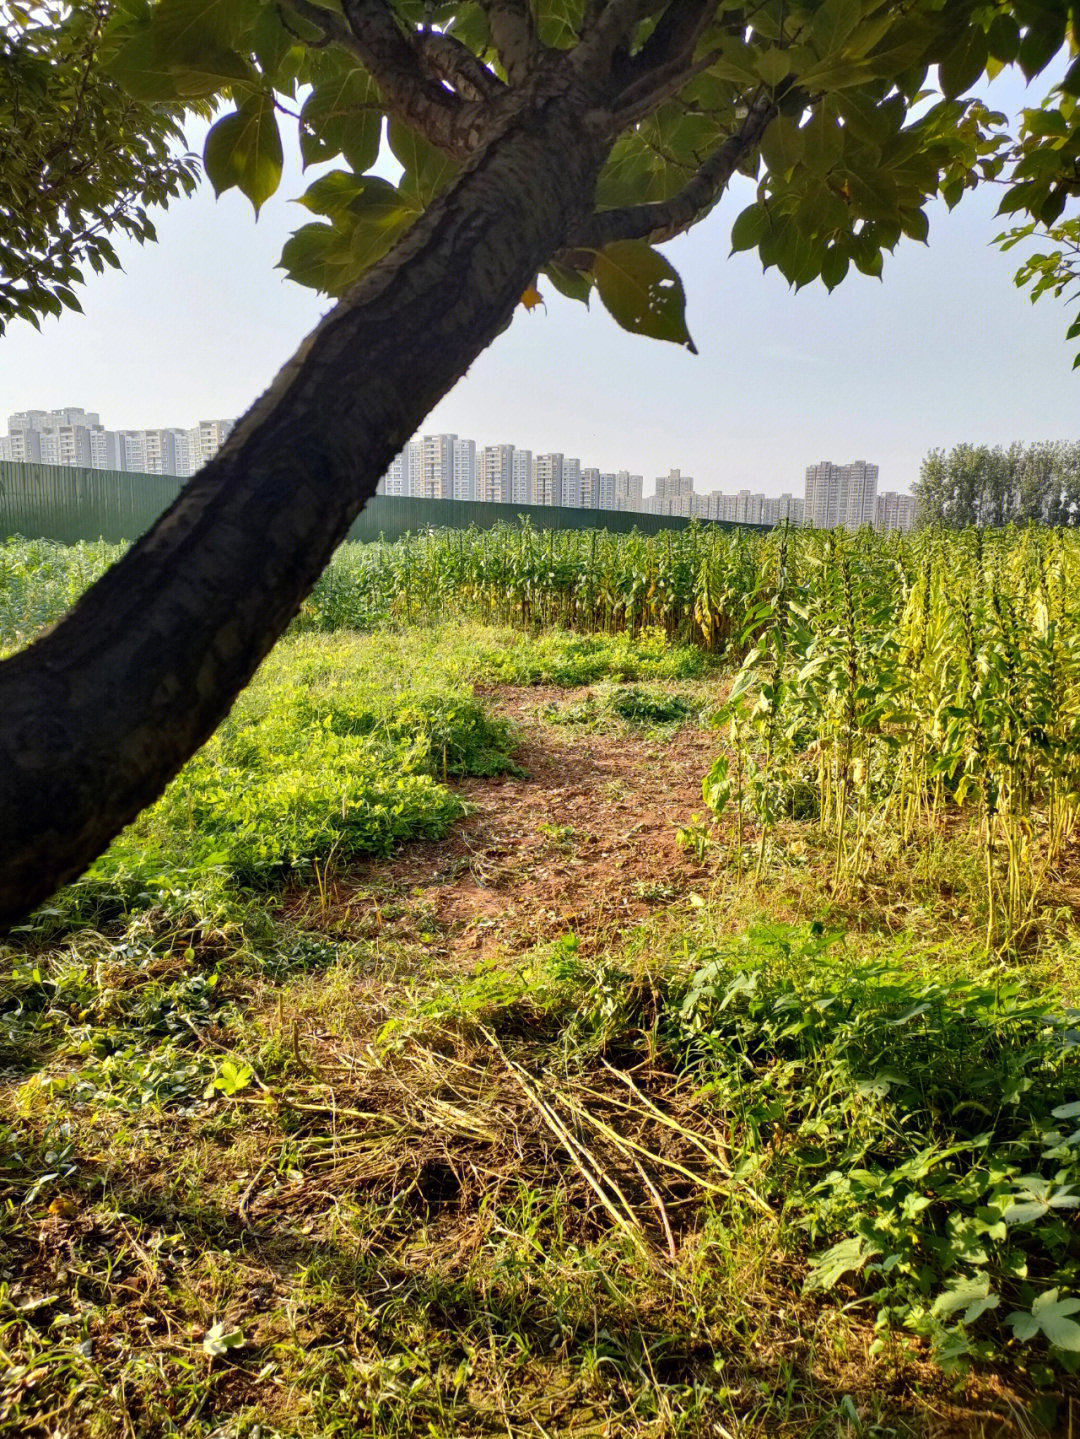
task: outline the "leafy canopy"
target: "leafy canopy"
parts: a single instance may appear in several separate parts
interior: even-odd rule
[[[142,242],[156,237],[147,209],[193,190],[198,179],[195,158],[178,151],[184,141],[176,110],[137,101],[101,68],[101,51],[112,5],[103,0],[73,6],[52,1],[42,4],[0,3],[0,333],[17,316],[39,327],[40,316],[81,308],[74,288],[83,281],[85,265],[97,272],[120,265],[109,236],[120,231]]]
[[[1080,61],[1074,61],[1061,85],[1056,87],[1041,108],[1024,110],[1019,137],[1010,151],[1012,185],[1001,202],[999,213],[1010,216],[1025,212],[1030,218],[997,237],[1003,251],[1033,240],[1048,243],[1049,249],[1030,249],[1015,276],[1017,286],[1027,286],[1033,303],[1047,293],[1075,304],[1080,300],[1080,214],[1064,214],[1070,204],[1075,210],[1080,194]],[[1069,340],[1080,339],[1080,306],[1066,333]],[[1080,351],[1074,359],[1074,368],[1080,368]]]
[[[1006,205],[1045,223],[1057,219],[1076,190],[1078,60],[1072,63],[1055,109],[1035,112],[1017,152],[1005,131],[1006,121],[969,94],[978,79],[1014,62],[1034,77],[1066,46],[1077,52],[1077,6],[1062,0],[980,4],[965,0],[914,0],[900,7],[881,0],[767,0],[750,8],[722,0],[477,0],[421,4],[419,0],[113,0],[107,33],[108,71],[141,104],[220,107],[202,158],[218,193],[237,186],[258,209],[281,182],[284,122],[296,124],[303,163],[335,162],[302,196],[313,217],[289,241],[280,261],[293,280],[338,295],[364,275],[520,109],[542,77],[563,74],[590,86],[607,157],[583,221],[545,270],[553,287],[583,301],[592,294],[630,331],[690,345],[681,281],[653,247],[708,215],[736,170],[758,180],[758,195],[733,225],[733,249],[754,249],[796,287],[820,279],[831,289],[854,268],[874,277],[903,234],[923,242],[928,234],[927,201],[940,194],[951,207],[979,181],[1009,180]],[[371,173],[385,143],[403,169],[397,184]]]

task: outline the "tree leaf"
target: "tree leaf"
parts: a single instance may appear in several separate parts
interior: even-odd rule
[[[543,272],[551,282],[557,291],[567,298],[581,302],[588,307],[592,284],[591,276],[550,262]]]
[[[769,225],[768,213],[763,206],[755,203],[744,209],[737,217],[732,227],[731,236],[731,248],[733,253],[754,248],[759,244]]]
[[[811,37],[815,47],[823,57],[833,52],[847,40],[862,19],[863,7],[861,0],[825,0],[814,16],[811,28]]]
[[[392,117],[388,126],[388,137],[391,150],[403,166],[404,172],[399,187],[402,193],[413,199],[424,209],[449,185],[458,173],[458,165],[452,158],[426,141],[402,121]]]
[[[693,353],[697,353],[687,328],[685,318],[685,294],[680,277],[663,255],[641,240],[616,241],[595,254],[592,271],[601,300],[614,319],[625,329],[633,333],[666,340],[685,346]]]
[[[947,57],[939,63],[938,72],[942,90],[947,98],[954,98],[969,89],[978,79],[985,67],[988,51],[986,33],[978,25],[970,25],[965,27],[957,43]]]
[[[850,257],[846,250],[837,245],[828,249],[822,259],[821,270],[821,277],[828,290],[836,288],[844,279],[847,275],[850,263]]]
[[[257,0],[158,0],[158,4],[146,7],[137,26],[119,19],[116,28],[119,44],[107,67],[133,97],[150,100],[208,96],[237,81],[258,82],[250,63],[239,52],[239,44],[258,15]]]
[[[383,115],[376,86],[366,71],[354,68],[318,81],[302,107],[300,119],[300,145],[304,166],[342,154],[354,171],[363,172],[371,168],[378,157],[381,137]]]
[[[263,203],[278,189],[283,167],[283,153],[273,97],[260,91],[246,99],[237,111],[219,120],[208,133],[204,150],[204,166],[218,196],[236,185],[251,201],[257,215]]]

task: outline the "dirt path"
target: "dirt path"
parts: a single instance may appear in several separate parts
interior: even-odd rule
[[[497,949],[515,952],[572,930],[585,948],[597,947],[702,881],[705,873],[676,837],[677,828],[703,809],[700,783],[718,748],[717,734],[688,724],[669,733],[636,731],[621,725],[592,730],[544,719],[551,706],[569,703],[582,692],[555,688],[499,686],[484,694],[492,708],[514,720],[522,740],[515,757],[527,777],[468,778],[453,784],[471,810],[443,842],[411,843],[398,857],[359,866],[339,888],[340,901],[354,906],[366,892],[408,892],[428,905],[434,921],[469,963]]]

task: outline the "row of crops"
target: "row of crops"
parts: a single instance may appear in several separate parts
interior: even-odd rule
[[[1037,527],[912,535],[778,530],[765,535],[702,526],[654,535],[535,531],[525,527],[429,533],[394,543],[343,546],[295,621],[297,630],[329,631],[442,620],[454,612],[531,629],[556,626],[589,632],[638,633],[647,629],[696,643],[743,666],[724,715],[733,742],[708,779],[705,794],[717,814],[729,811],[750,825],[762,864],[771,834],[788,818],[810,818],[832,846],[836,888],[961,814],[977,817],[990,943],[1010,942],[1020,934],[1075,839],[1080,802],[1080,539],[1073,532]],[[30,638],[120,552],[108,546],[57,546],[38,541],[0,545],[0,645],[10,648]]]

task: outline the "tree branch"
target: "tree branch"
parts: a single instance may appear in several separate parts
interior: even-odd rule
[[[507,88],[495,73],[477,56],[453,35],[428,30],[417,36],[423,59],[437,76],[453,86],[466,100],[491,101],[504,92]]]
[[[598,17],[583,39],[573,58],[583,74],[600,67],[607,68],[618,50],[628,45],[630,36],[637,24],[658,7],[657,0],[607,0]]]
[[[511,85],[519,85],[536,65],[542,48],[539,40],[530,0],[480,0],[487,17],[492,38],[500,61]]]
[[[432,144],[463,160],[476,150],[489,115],[489,101],[468,100],[425,72],[419,51],[399,27],[393,12],[384,0],[341,0],[344,18],[307,0],[284,0],[290,9],[300,18],[355,55],[374,78],[388,110],[418,131]]]
[[[772,94],[759,92],[752,102],[741,126],[710,155],[680,192],[665,201],[596,212],[581,234],[575,234],[567,251],[596,250],[616,240],[645,239],[657,244],[682,233],[707,214],[721,195],[732,175],[746,157],[757,148],[769,125],[779,112]]]
[[[691,64],[687,58],[681,58],[659,67],[655,72],[642,75],[637,81],[627,86],[619,96],[618,107],[612,114],[612,127],[617,132],[622,132],[646,117],[666,100],[674,96],[696,75],[709,69],[723,54],[721,48],[710,52]]]
[[[686,63],[692,56],[698,40],[716,9],[715,0],[672,0],[649,37],[630,63],[630,84],[646,83],[656,74],[667,67]]]

